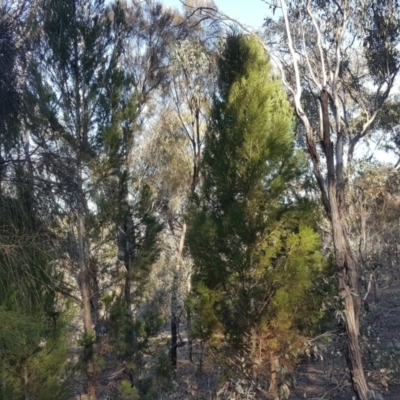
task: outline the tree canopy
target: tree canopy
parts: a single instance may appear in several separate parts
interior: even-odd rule
[[[319,306],[314,311],[309,290],[318,272],[326,265],[320,252],[320,240],[313,227],[312,207],[302,208],[296,199],[289,195],[287,188],[296,181],[304,168],[304,159],[294,147],[294,138],[291,130],[293,122],[292,113],[280,81],[272,76],[271,65],[263,48],[255,37],[229,36],[219,60],[218,91],[213,102],[201,168],[202,182],[199,194],[194,195],[192,216],[189,223],[188,242],[195,263],[194,280],[199,289],[199,297],[209,293],[215,318],[202,314],[206,321],[219,321],[213,326],[222,328],[232,345],[248,357],[250,364],[263,364],[289,350],[287,343],[294,343],[296,336],[300,337],[301,327],[310,326],[318,317]],[[202,326],[201,315],[197,325]],[[304,314],[297,311],[300,306]]]
[[[180,11],[155,1],[55,0],[4,0],[0,7],[0,398],[9,399],[96,398],[178,398],[185,397],[249,398],[288,397],[291,371],[303,354],[320,354],[315,334],[346,338],[346,358],[355,394],[361,400],[379,396],[369,388],[363,364],[376,353],[368,339],[373,329],[364,325],[379,307],[374,301],[398,272],[398,228],[399,104],[396,90],[399,67],[399,3],[394,0],[378,3],[371,0],[272,0],[263,31],[249,35],[250,29],[219,12],[213,1],[189,0]],[[396,350],[388,350],[387,362],[381,353],[370,368],[395,377]],[[373,157],[374,149],[385,155],[383,161]]]

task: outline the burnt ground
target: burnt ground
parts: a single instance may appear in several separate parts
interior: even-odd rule
[[[375,400],[400,400],[400,281],[391,279],[380,282],[380,288],[377,292],[377,302],[373,301],[373,295],[369,296],[369,309],[362,318],[361,329],[365,372],[369,386],[377,395]],[[185,346],[178,350],[178,368],[174,379],[167,376],[161,379],[154,376],[154,390],[151,394],[144,394],[139,398],[163,400],[189,400],[193,399],[212,400],[253,400],[271,399],[267,393],[266,382],[259,385],[259,390],[246,385],[245,380],[238,379],[229,381],[221,391],[221,382],[226,381],[210,354],[204,357],[203,369],[199,372],[199,348],[194,347],[195,358],[197,362],[193,364],[188,361],[187,347]],[[317,343],[317,352],[312,356],[303,360],[291,375],[290,400],[302,399],[315,400],[351,400],[356,398],[352,389],[349,375],[344,356],[344,336],[337,330],[324,340]],[[120,399],[120,396],[112,396],[119,390],[112,390],[111,382],[107,381],[99,386],[99,399]],[[115,383],[118,386],[130,377],[120,375]],[[138,395],[128,396],[123,398],[139,399]],[[168,343],[168,332],[165,332],[164,342]],[[123,370],[123,366],[118,366]]]
[[[369,296],[369,309],[364,315],[361,323],[364,366],[367,379],[370,389],[376,393],[375,400],[400,400],[400,282],[389,280],[381,282],[377,295],[377,302],[373,301],[373,295]],[[338,332],[334,332],[324,341],[318,344],[318,350],[316,355],[305,359],[298,365],[293,373],[289,399],[330,400],[351,400],[356,398],[351,386],[350,375],[347,368],[344,356],[344,335]],[[241,396],[228,390],[224,395],[215,396],[219,372],[212,366],[208,369],[206,364],[202,373],[197,372],[186,360],[183,348],[179,356],[179,364],[177,374],[176,389],[173,394],[161,396],[165,399],[238,399],[269,399],[268,395],[264,392],[249,391]]]
[[[365,313],[361,325],[361,330],[363,338],[364,360],[364,367],[369,387],[376,393],[380,393],[384,400],[400,400],[400,282],[384,282],[378,293],[379,302],[370,302],[369,311]],[[292,391],[291,399],[338,400],[351,400],[355,396],[351,386],[349,373],[343,356],[344,346],[344,338],[339,334],[334,334],[331,338],[331,343],[326,346],[322,355],[323,359],[316,357],[302,362],[295,371],[295,387]]]

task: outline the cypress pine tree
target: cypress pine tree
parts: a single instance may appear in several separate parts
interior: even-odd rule
[[[97,375],[95,345],[96,333],[92,326],[97,327],[100,315],[99,263],[91,245],[102,230],[97,224],[97,215],[92,206],[94,200],[101,189],[97,177],[100,162],[106,153],[116,152],[107,131],[116,118],[130,118],[128,111],[122,117],[118,108],[124,77],[119,67],[127,28],[124,10],[119,2],[106,5],[104,0],[75,0],[71,1],[41,0],[37,15],[33,19],[38,28],[37,46],[29,82],[30,94],[38,115],[32,119],[32,136],[44,161],[43,166],[45,179],[51,175],[56,184],[49,183],[50,192],[47,198],[54,198],[57,205],[63,204],[63,209],[54,214],[63,225],[68,220],[68,233],[60,241],[63,245],[60,252],[71,261],[73,274],[78,284],[81,299],[84,334],[82,339],[83,351],[82,357],[87,380],[85,390],[90,400],[96,400]]]
[[[202,169],[202,186],[193,203],[197,208],[189,222],[188,244],[195,263],[194,286],[202,309],[193,329],[204,332],[208,339],[219,325],[232,347],[241,353],[252,367],[276,358],[280,354],[285,354],[289,344],[297,338],[301,326],[307,326],[318,316],[306,296],[311,287],[313,276],[323,266],[318,234],[304,224],[314,219],[309,210],[300,207],[287,190],[305,170],[302,157],[294,148],[291,111],[281,84],[272,77],[270,64],[264,50],[255,37],[229,36],[219,62],[219,91],[214,101],[206,139]],[[296,312],[303,302],[305,312]],[[205,306],[208,298],[212,305]]]

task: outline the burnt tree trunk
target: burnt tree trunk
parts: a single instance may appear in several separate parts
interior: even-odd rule
[[[336,156],[336,169],[335,165],[335,151],[331,137],[331,131],[329,117],[329,93],[324,88],[320,96],[322,113],[323,132],[322,149],[326,159],[327,175],[326,183],[321,181],[318,167],[318,160],[313,158],[314,170],[322,195],[322,199],[325,210],[330,220],[334,245],[336,268],[339,282],[339,291],[344,303],[344,320],[346,332],[347,348],[346,360],[350,371],[354,389],[359,400],[367,400],[368,388],[364,374],[360,341],[359,323],[362,307],[362,300],[360,294],[358,270],[348,241],[347,222],[347,214],[343,176],[342,153],[338,154],[340,142],[342,138],[341,132],[337,132]],[[315,148],[315,143],[308,143],[309,147]],[[312,135],[307,135],[308,140]]]
[[[362,302],[360,294],[358,273],[350,247],[347,239],[347,235],[339,214],[335,211],[332,212],[331,219],[337,270],[339,281],[339,291],[344,303],[344,319],[346,332],[347,346],[346,358],[355,390],[357,395],[360,400],[366,400],[368,388],[364,373],[362,359],[362,353],[360,345],[360,337],[359,324],[362,308]]]
[[[176,369],[177,365],[177,358],[178,336],[178,318],[176,314],[175,313],[171,315],[171,343],[170,358],[171,364],[174,369]],[[172,300],[172,305],[177,302],[173,300]],[[177,296],[172,293],[172,296]]]
[[[119,212],[124,215],[124,221],[120,226],[116,225],[119,230],[119,235],[118,239],[119,253],[122,257],[125,270],[124,299],[126,304],[126,312],[127,316],[132,323],[133,319],[132,289],[132,272],[135,254],[135,233],[132,218],[127,211],[129,209],[127,206]]]

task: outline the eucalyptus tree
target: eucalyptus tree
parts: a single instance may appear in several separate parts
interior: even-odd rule
[[[146,131],[145,126],[153,116],[154,107],[161,88],[165,85],[167,77],[168,61],[168,46],[174,37],[173,14],[164,8],[160,2],[142,2],[126,8],[126,18],[127,24],[130,28],[125,47],[124,62],[124,69],[130,80],[125,86],[125,93],[131,96],[130,114],[132,114],[130,120],[134,120],[133,124],[122,126],[122,134],[118,150],[114,148],[113,162],[121,164],[119,168],[121,176],[119,193],[123,194],[118,203],[121,208],[119,213],[122,218],[119,228],[119,250],[123,257],[127,275],[134,274],[131,265],[140,251],[140,244],[134,241],[140,238],[137,231],[134,235],[135,228],[139,230],[140,220],[142,227],[148,234],[151,230],[150,225],[154,224],[155,234],[162,227],[154,220],[150,224],[150,215],[154,210],[151,206],[151,189],[145,185],[138,189],[141,194],[136,194],[129,202],[128,195],[129,191],[134,187],[133,181],[140,179],[140,168],[134,165],[137,160],[133,155],[134,151],[139,152],[139,146],[135,149],[135,141],[141,138],[145,139]],[[135,219],[137,227],[127,212],[129,203],[136,197],[137,206]],[[132,314],[129,291],[129,279],[126,279],[125,294],[128,310],[128,314]],[[152,240],[155,245],[156,237],[146,243],[149,247]],[[144,204],[140,205],[141,201],[147,202],[147,210]],[[138,209],[143,213],[140,217]]]
[[[173,14],[175,26],[168,44],[168,64],[167,73],[159,92],[161,100],[153,106],[158,112],[158,117],[153,119],[151,127],[153,134],[146,146],[144,159],[145,175],[147,180],[156,191],[161,215],[169,229],[166,240],[172,266],[171,271],[171,356],[172,364],[176,365],[178,347],[188,343],[179,340],[179,321],[185,309],[184,299],[190,287],[190,259],[184,256],[185,237],[186,233],[185,210],[188,196],[196,189],[199,181],[199,169],[206,123],[215,80],[215,57],[218,39],[215,35],[219,30],[219,24],[209,24],[191,16],[192,10],[185,7],[182,13]],[[190,326],[190,314],[186,315]]]
[[[181,149],[187,152],[191,165],[189,176],[183,177],[186,181],[186,188],[183,192],[184,197],[194,192],[199,182],[199,174],[204,137],[214,83],[213,78],[215,71],[212,52],[205,43],[196,38],[188,37],[179,41],[172,47],[171,62],[171,82],[169,95],[171,99],[171,110],[174,114],[177,122],[175,126],[176,135],[183,136],[186,149]],[[171,322],[172,352],[171,356],[173,364],[176,365],[177,334],[179,322],[178,316],[180,308],[177,301],[179,275],[182,276],[183,259],[182,255],[186,232],[186,221],[181,221],[182,226],[179,244],[177,248],[177,266],[173,280],[171,308],[172,317]],[[190,310],[187,310],[188,332],[190,329]],[[170,220],[170,226],[174,231],[174,221]],[[192,351],[190,342],[189,356],[192,360]],[[190,283],[190,273],[185,278]],[[179,215],[175,215],[175,219],[180,219]]]
[[[160,2],[150,1],[134,3],[131,7],[126,6],[126,15],[127,23],[130,28],[129,39],[126,44],[124,55],[124,67],[133,78],[133,87],[138,96],[139,104],[138,116],[139,122],[143,122],[145,117],[154,112],[154,105],[159,95],[159,90],[167,85],[168,81],[169,55],[169,45],[176,40],[178,28],[175,26],[174,13],[165,7]]]
[[[354,389],[359,399],[364,400],[368,398],[368,388],[364,374],[361,353],[359,323],[362,307],[362,301],[359,284],[359,271],[349,240],[347,223],[348,209],[346,198],[346,189],[349,184],[349,176],[357,145],[366,140],[381,109],[392,91],[399,68],[399,55],[397,47],[399,36],[399,12],[397,0],[379,3],[373,1],[349,0],[340,2],[332,1],[279,0],[271,3],[273,10],[278,9],[276,19],[268,18],[266,22],[266,43],[281,74],[283,82],[290,94],[301,128],[300,136],[309,155],[325,211],[331,223],[339,288],[343,303],[343,317],[347,336],[347,360],[351,375]]]

